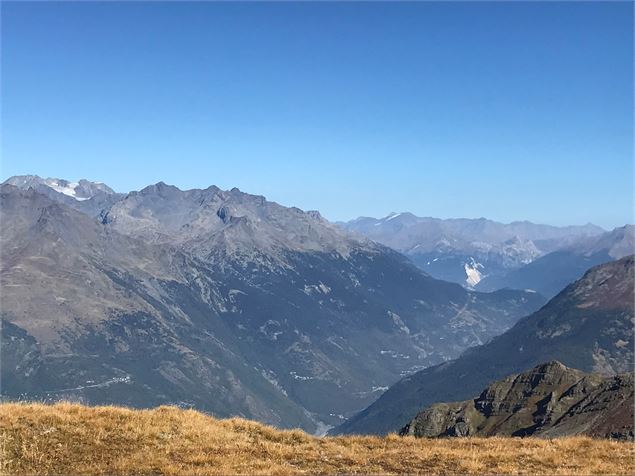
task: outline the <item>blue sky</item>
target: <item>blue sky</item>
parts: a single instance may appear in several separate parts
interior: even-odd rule
[[[2,178],[25,173],[73,179],[84,178],[106,182],[118,191],[130,191],[161,180],[186,189],[214,184],[264,195],[285,205],[319,210],[329,219],[340,220],[406,210],[428,217],[486,217],[503,221],[526,219],[551,224],[597,223],[608,228],[633,221],[633,7],[630,2],[616,3],[294,3],[2,3]]]

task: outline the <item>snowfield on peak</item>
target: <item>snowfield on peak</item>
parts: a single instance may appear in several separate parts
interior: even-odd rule
[[[81,201],[89,199],[91,197],[78,197],[75,189],[79,186],[79,182],[68,182],[62,181],[61,183],[54,179],[46,179],[45,184],[53,189],[58,192],[76,199]]]
[[[83,179],[76,181],[72,181],[56,178],[42,178],[36,175],[24,175],[20,176],[12,176],[3,183],[15,186],[23,190],[27,190],[30,188],[43,192],[45,191],[45,187],[53,191],[76,200],[77,201],[86,201],[98,195],[105,195],[107,196],[116,194],[113,190],[102,182],[93,182]]]

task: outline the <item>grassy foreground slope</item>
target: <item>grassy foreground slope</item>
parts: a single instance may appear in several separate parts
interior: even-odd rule
[[[485,474],[635,474],[635,446],[631,443],[577,437],[553,440],[505,438],[426,439],[391,435],[382,438],[362,436],[316,438],[298,430],[282,431],[243,419],[217,420],[196,411],[165,407],[149,410],[136,410],[114,407],[88,407],[67,403],[53,404],[0,404],[0,471],[4,474],[233,474],[363,473],[384,474],[404,473]]]

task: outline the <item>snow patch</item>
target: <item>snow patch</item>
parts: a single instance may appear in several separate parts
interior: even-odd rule
[[[394,213],[396,214],[392,214],[385,218],[385,221],[389,221],[402,215],[402,213]]]
[[[77,197],[76,193],[76,189],[80,184],[77,182],[68,182],[67,185],[63,185],[56,180],[46,180],[46,185],[51,188],[57,192],[71,197],[79,201],[87,200],[89,198],[83,197]]]
[[[72,182],[65,186],[54,180],[46,182],[49,187],[60,193],[76,198],[76,194],[75,189],[79,184],[76,182]]]
[[[466,275],[466,282],[469,287],[473,287],[481,281],[484,277],[480,270],[484,269],[484,266],[480,263],[476,262],[473,258],[470,258],[470,261],[464,264],[464,268]]]

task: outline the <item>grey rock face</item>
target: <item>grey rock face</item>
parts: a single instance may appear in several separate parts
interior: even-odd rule
[[[368,240],[355,239],[318,215],[304,212],[296,208],[287,208],[267,200],[263,197],[242,193],[237,188],[226,192],[214,187],[203,190],[182,191],[175,187],[160,183],[131,193],[111,207],[103,216],[103,222],[113,229],[123,234],[140,237],[155,243],[167,243],[180,246],[201,257],[208,259],[220,250],[241,259],[255,259],[254,252],[267,255],[273,262],[280,263],[285,252],[332,252],[345,257],[355,248],[377,253],[381,248]]]
[[[377,243],[357,238],[326,221],[317,213],[288,208],[236,189],[224,192],[216,187],[186,191],[161,183],[124,195],[114,195],[102,210],[87,212],[78,206],[95,198],[68,205],[60,192],[51,197],[30,186],[25,190],[6,184],[1,187],[1,282],[3,299],[2,392],[7,397],[78,399],[90,403],[116,403],[142,407],[168,403],[193,406],[220,416],[240,415],[279,426],[321,431],[371,403],[382,390],[402,376],[460,355],[465,348],[485,342],[543,304],[543,299],[534,293],[503,291],[488,294],[469,292],[455,284],[437,281],[419,270],[401,255]],[[5,350],[17,353],[5,358]]]
[[[537,312],[518,321],[512,328],[485,345],[469,349],[459,358],[421,371],[406,377],[386,391],[377,401],[335,429],[331,433],[367,433],[382,434],[399,430],[423,408],[437,402],[453,402],[471,398],[489,384],[508,375],[524,371],[547,360],[557,360],[572,368],[608,375],[633,371],[633,326],[635,322],[634,295],[635,261],[633,255],[625,258],[592,268],[581,279],[570,285]]]
[[[453,403],[437,403],[423,410],[401,430],[400,434],[419,437],[470,436],[524,436],[555,437],[578,435],[622,439],[633,439],[633,373],[607,377],[597,374],[586,374],[580,371],[568,368],[555,360],[491,384],[476,399]]]

